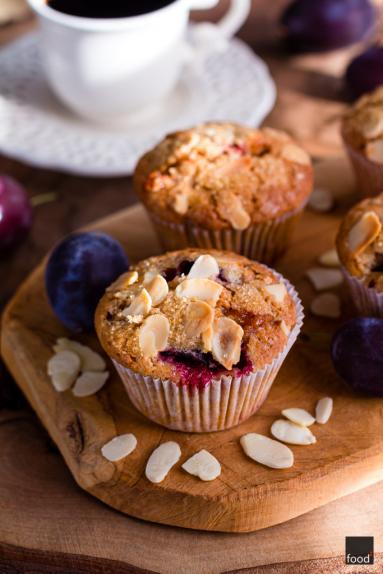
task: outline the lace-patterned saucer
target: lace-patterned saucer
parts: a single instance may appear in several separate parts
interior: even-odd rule
[[[186,70],[176,88],[167,100],[124,119],[117,125],[95,125],[75,116],[54,97],[45,82],[39,60],[37,33],[31,33],[0,51],[0,152],[14,158],[36,166],[92,176],[114,176],[131,174],[138,158],[167,133],[208,120],[224,120],[235,121],[255,126],[261,123],[274,104],[276,93],[275,85],[264,62],[252,52],[248,46],[238,39],[233,39],[224,53],[216,53],[208,58],[202,70]]]

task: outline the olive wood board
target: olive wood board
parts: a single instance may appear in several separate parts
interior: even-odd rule
[[[291,351],[274,384],[268,399],[259,412],[236,428],[216,433],[192,434],[169,431],[149,421],[132,407],[117,375],[110,364],[111,379],[98,394],[87,398],[75,398],[70,391],[60,394],[54,390],[46,373],[46,365],[57,337],[70,335],[52,314],[44,290],[44,261],[22,285],[5,311],[2,328],[2,355],[9,369],[61,452],[75,480],[82,488],[109,505],[132,516],[159,523],[196,529],[230,532],[250,532],[283,522],[383,479],[383,400],[355,395],[340,381],[333,370],[328,350],[329,339],[338,323],[332,320],[316,319],[308,316],[304,326],[304,334]],[[318,443],[310,446],[293,446],[295,464],[291,469],[275,470],[259,465],[245,456],[239,444],[239,437],[248,432],[268,434],[271,425],[283,408],[298,406],[313,411],[316,401],[323,396],[334,397],[334,413],[328,424],[313,426]],[[306,211],[287,255],[276,267],[296,285],[306,307],[315,292],[304,277],[304,272],[323,251],[331,247],[342,210],[351,200],[348,194],[352,186],[348,170],[343,162],[341,185],[339,185],[339,164],[327,161],[317,168],[317,182],[324,176],[330,186],[336,184],[338,192],[342,192],[337,210],[327,215]],[[96,223],[91,227],[111,234],[123,243],[131,260],[136,261],[161,251],[143,207],[135,206]],[[144,472],[147,459],[154,448],[166,440],[176,440],[181,446],[182,458],[160,485],[154,485],[145,478]],[[185,473],[180,466],[186,459],[201,448],[209,450],[222,464],[222,475],[214,481],[207,483]],[[110,463],[101,456],[100,447],[114,436],[132,431],[138,439],[138,447],[129,457],[117,463]],[[75,337],[96,349],[100,346],[94,335]]]

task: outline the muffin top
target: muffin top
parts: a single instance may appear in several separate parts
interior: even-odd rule
[[[350,274],[361,279],[366,286],[383,291],[383,233],[382,229],[383,217],[383,193],[381,195],[361,201],[350,210],[342,221],[337,238],[337,247],[340,259],[342,264]]]
[[[371,161],[377,163],[383,163],[383,87],[380,87],[372,92],[361,97],[349,110],[344,116],[343,121],[342,129],[345,140],[355,149],[361,152]]]
[[[307,153],[286,134],[269,128],[255,129],[228,123],[217,124],[209,123],[192,129],[171,134],[140,160],[135,171],[134,184],[136,192],[151,213],[166,221],[178,223],[187,221],[202,228],[218,230],[228,228],[243,230],[252,224],[276,218],[294,210],[304,204],[312,189],[313,175],[311,160]]]
[[[124,366],[142,374],[200,387],[223,374],[248,374],[267,365],[284,349],[290,332],[296,322],[295,304],[284,283],[274,272],[262,265],[230,252],[186,249],[144,260],[123,275],[107,290],[96,311],[96,330],[103,347],[110,356]]]

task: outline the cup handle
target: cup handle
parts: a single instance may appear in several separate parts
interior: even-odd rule
[[[218,51],[222,52],[227,48],[229,41],[243,25],[247,18],[251,10],[251,0],[232,0],[228,11],[219,22],[215,24],[206,22],[194,25],[191,29],[191,46],[190,59],[198,63],[203,63],[203,61],[211,52]],[[218,3],[218,0],[189,0],[190,9],[209,9]]]

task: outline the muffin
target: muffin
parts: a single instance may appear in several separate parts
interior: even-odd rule
[[[344,116],[342,124],[342,135],[344,143],[355,172],[359,189],[364,196],[375,196],[383,191],[383,86],[370,93],[361,97]]]
[[[192,129],[171,134],[140,160],[135,171],[134,188],[151,217],[164,250],[178,249],[191,246],[230,250],[254,259],[269,263],[281,255],[286,249],[293,229],[311,193],[313,184],[313,173],[310,156],[285,133],[268,128],[255,129],[228,123],[217,124],[209,123]]]
[[[96,330],[103,347],[115,364],[132,402],[141,413],[165,427],[192,432],[204,432],[222,430],[236,425],[250,416],[261,406],[283,361],[298,335],[303,319],[302,307],[294,288],[281,276],[267,267],[230,252],[187,249],[144,260],[118,279],[106,292],[96,311]]]
[[[383,233],[382,229],[383,215],[383,193],[373,198],[368,198],[360,202],[349,211],[341,223],[337,238],[337,249],[347,284],[349,288],[353,302],[360,313],[366,315],[383,316]]]

